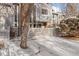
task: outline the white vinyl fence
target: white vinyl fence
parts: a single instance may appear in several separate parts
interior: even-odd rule
[[[53,36],[53,28],[30,28],[29,33],[29,37],[33,36],[37,36],[41,35],[46,36]]]

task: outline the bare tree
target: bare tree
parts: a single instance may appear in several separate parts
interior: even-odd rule
[[[29,28],[29,25],[28,25],[31,12],[33,4],[28,3],[26,4],[22,3],[21,6],[21,15],[20,13],[21,17],[21,25],[22,31],[21,40],[20,47],[23,48],[27,48],[27,36]]]
[[[72,16],[76,16],[77,14],[77,4],[71,3],[67,3],[66,6],[67,4],[66,9],[66,16],[68,17]]]

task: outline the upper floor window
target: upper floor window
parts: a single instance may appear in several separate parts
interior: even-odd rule
[[[53,19],[57,19],[58,18],[58,14],[52,13],[53,17]]]
[[[48,14],[48,10],[46,9],[42,9],[42,14],[48,15],[46,14]]]

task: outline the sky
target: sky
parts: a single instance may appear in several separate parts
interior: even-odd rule
[[[65,9],[66,3],[52,3],[52,8],[56,10],[57,11],[61,11]],[[77,9],[79,12],[79,4],[77,4]]]
[[[63,11],[61,10],[65,9],[65,3],[54,3],[53,2],[52,7],[55,11]]]

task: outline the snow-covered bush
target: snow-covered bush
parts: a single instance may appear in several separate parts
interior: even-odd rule
[[[61,23],[57,26],[60,28],[58,31],[60,30],[60,34],[58,35],[64,36],[79,36],[78,32],[79,34],[79,18],[68,18],[59,22]],[[63,35],[61,35],[61,34],[62,34]]]

